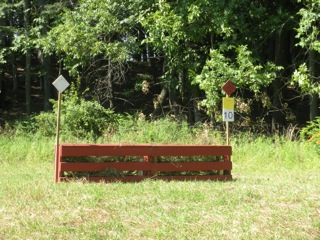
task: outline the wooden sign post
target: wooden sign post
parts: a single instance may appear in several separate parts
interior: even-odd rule
[[[230,137],[229,122],[233,122],[234,120],[234,98],[230,98],[230,96],[236,89],[235,85],[229,80],[222,86],[222,90],[226,93],[226,97],[224,98],[223,99],[223,121],[227,122],[226,123],[226,144],[229,145],[230,145]]]
[[[58,167],[59,147],[59,139],[60,125],[61,105],[61,95],[62,93],[69,85],[68,81],[61,75],[52,83],[58,91],[58,107],[57,118],[56,135],[55,154],[54,171],[55,173],[54,178],[55,182],[58,182],[59,178],[58,174],[59,172]]]
[[[223,98],[223,121],[227,122],[226,123],[226,144],[229,145],[230,145],[230,137],[229,122],[233,122],[234,120],[234,98],[230,98],[228,95],[227,97]]]

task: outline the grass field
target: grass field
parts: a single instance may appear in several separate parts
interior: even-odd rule
[[[145,181],[141,183],[115,183],[109,184],[97,183],[75,182],[54,184],[53,179],[53,149],[54,139],[13,137],[0,136],[0,239],[320,239],[320,161],[315,149],[305,143],[265,138],[250,139],[241,137],[233,139],[233,181],[225,182],[181,182]]]

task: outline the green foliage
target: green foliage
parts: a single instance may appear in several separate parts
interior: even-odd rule
[[[78,139],[96,139],[109,131],[112,131],[117,125],[120,118],[119,114],[115,114],[113,110],[104,108],[98,103],[94,101],[88,101],[78,96],[78,89],[76,85],[72,84],[71,89],[67,90],[61,105],[61,133],[62,139],[72,137]],[[38,115],[28,117],[24,120],[20,121],[16,124],[16,132],[20,135],[37,133],[43,136],[51,137],[55,135],[56,131],[57,105],[57,101],[52,101],[54,104],[54,111],[50,112],[43,112]]]
[[[35,3],[33,8],[29,9],[31,17],[31,24],[28,28],[24,28],[19,25],[11,30],[15,35],[12,43],[11,50],[19,52],[25,54],[28,49],[41,49],[46,54],[53,54],[52,49],[55,48],[55,43],[50,39],[46,38],[46,34],[49,28],[51,28],[61,19],[61,15],[68,9],[70,3],[66,2],[58,1],[52,1],[49,3],[39,2]],[[19,1],[19,3],[15,4],[11,4],[11,12],[13,12],[17,22],[22,21],[23,13],[23,1]],[[20,15],[16,13],[20,10]]]
[[[296,38],[299,40],[298,45],[306,49],[310,54],[310,51],[320,52],[320,43],[319,38],[320,30],[319,32],[320,14],[320,2],[317,0],[311,0],[309,1],[300,1],[303,3],[304,7],[300,9],[298,13],[301,18],[299,22],[299,26],[296,30],[297,33]],[[301,89],[303,93],[316,93],[320,94],[320,86],[314,74],[309,72],[308,68],[306,63],[302,63],[294,72],[292,76],[292,85],[298,85]],[[309,59],[311,58],[309,55]]]
[[[209,59],[200,74],[196,76],[194,83],[199,85],[200,89],[204,90],[206,94],[206,99],[201,103],[206,107],[209,114],[213,113],[218,104],[221,100],[221,87],[227,80],[231,80],[239,88],[246,88],[255,93],[259,92],[264,87],[268,86],[273,81],[276,76],[277,71],[282,67],[278,67],[271,63],[268,63],[264,66],[260,65],[257,60],[252,57],[252,53],[248,50],[246,46],[240,46],[234,49],[236,56],[234,59],[226,57],[227,53],[219,50],[211,50]]]
[[[320,151],[320,117],[318,117],[313,121],[308,122],[307,126],[302,129],[300,134],[303,139],[308,139],[308,141],[317,147],[318,151]]]
[[[77,84],[71,84],[71,88],[67,90],[61,105],[61,127],[62,135],[65,134],[68,136],[74,136],[78,138],[96,138],[100,136],[105,132],[106,132],[114,127],[117,124],[119,119],[119,115],[115,114],[113,110],[103,108],[98,102],[94,101],[88,101],[79,96],[78,93],[79,92]],[[54,105],[55,110],[57,110],[57,102]]]
[[[299,27],[296,29],[297,33],[296,37],[299,39],[299,45],[305,48],[309,48],[317,51],[320,52],[319,30],[318,25],[320,21],[320,2],[317,0],[312,0],[308,1],[302,1],[304,5],[304,7],[299,10],[298,14],[299,14],[301,18],[299,23]]]
[[[54,136],[56,132],[56,116],[54,113],[50,112],[43,112],[38,115],[34,115],[33,119],[37,125],[37,131],[40,135],[47,136]]]
[[[6,54],[6,49],[0,49],[0,64],[2,64],[6,63],[5,54],[6,56],[5,52]]]
[[[320,86],[318,82],[312,80],[312,77],[309,72],[306,64],[304,62],[303,64],[299,66],[299,68],[295,70],[292,76],[291,83],[293,85],[298,85],[303,93],[318,93],[320,96]]]
[[[35,134],[38,128],[38,126],[34,118],[34,116],[29,116],[22,119],[16,120],[12,127],[13,128],[16,135],[19,136],[24,136],[28,135]]]
[[[73,9],[65,9],[56,26],[53,27],[46,37],[44,37],[40,43],[47,53],[55,53],[59,55],[65,64],[65,68],[69,70],[70,74],[77,76],[82,68],[89,65],[91,60],[96,57],[105,58],[109,56],[115,61],[123,61],[127,59],[128,53],[135,44],[135,38],[129,34],[130,24],[134,23],[133,19],[127,18],[126,13],[127,12],[126,5],[115,1],[106,1],[95,0],[91,1],[80,1],[78,5]]]
[[[100,137],[103,133],[108,131],[108,129],[113,127],[113,125],[117,123],[118,117],[112,110],[108,109],[104,109],[101,105],[96,102],[87,101],[80,99],[77,104],[73,105],[66,103],[65,106],[66,106],[62,113],[61,122],[63,125],[62,131],[69,132],[74,136],[78,138],[95,137]]]
[[[197,11],[191,7],[189,9],[186,1],[179,3],[174,3],[170,1],[161,1],[154,4],[153,8],[149,8],[139,16],[139,20],[144,28],[146,29],[147,37],[142,43],[146,43],[153,48],[158,55],[165,55],[165,72],[163,78],[164,79],[163,83],[173,91],[183,88],[183,83],[177,80],[178,73],[185,72],[185,77],[184,81],[190,82],[192,75],[197,69],[199,66],[200,54],[203,50],[201,46],[197,44],[205,38],[204,28],[200,28],[199,22],[195,21],[192,12]],[[191,15],[189,20],[188,18],[190,13]]]
[[[117,132],[107,141],[110,142],[145,143],[155,143],[174,144],[172,143],[186,144],[190,143],[197,144],[208,144],[221,143],[221,136],[219,132],[215,131],[205,124],[200,126],[194,127],[190,127],[185,121],[181,122],[177,122],[176,120],[168,118],[160,119],[151,121],[151,122],[130,117],[122,119],[120,123]]]

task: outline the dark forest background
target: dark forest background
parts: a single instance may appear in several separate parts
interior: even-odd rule
[[[195,0],[161,0],[157,1],[143,0],[118,1],[114,0],[94,0],[86,1],[62,0],[58,1],[36,0],[0,0],[0,124],[4,125],[8,121],[24,116],[52,110],[51,99],[56,99],[57,93],[51,83],[62,73],[69,82],[78,83],[78,95],[89,101],[96,101],[104,107],[119,113],[139,114],[148,119],[153,119],[163,116],[186,120],[191,124],[207,121],[215,123],[221,122],[221,99],[224,95],[220,88],[227,80],[231,80],[238,88],[232,96],[236,98],[236,125],[240,128],[261,128],[269,132],[274,132],[292,126],[304,126],[307,121],[315,119],[319,113],[319,45],[320,2],[313,0],[287,0],[275,1],[259,0],[229,1]]]

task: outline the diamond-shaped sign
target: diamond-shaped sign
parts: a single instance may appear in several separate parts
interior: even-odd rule
[[[222,90],[229,96],[236,90],[236,86],[229,80],[222,86]]]
[[[54,85],[57,90],[61,93],[70,85],[68,81],[61,75],[52,83]]]

